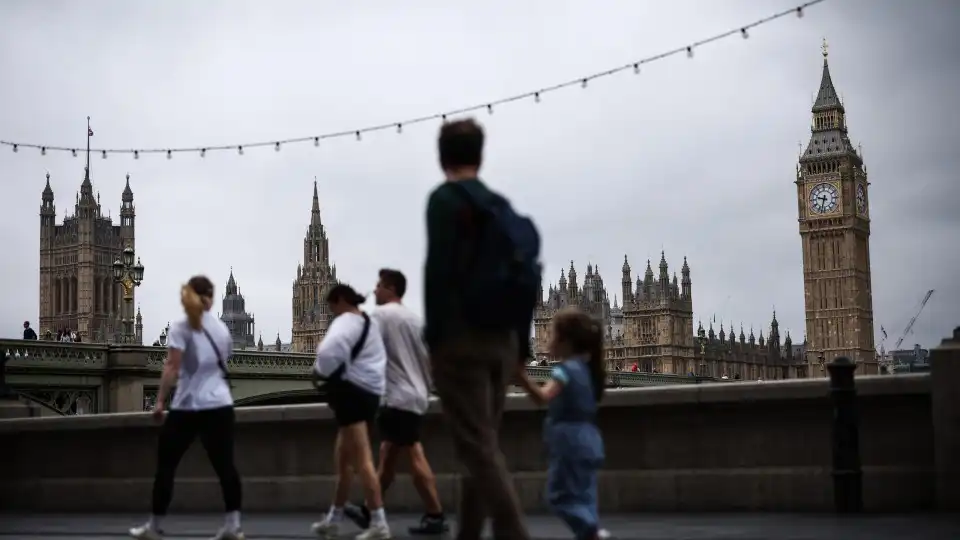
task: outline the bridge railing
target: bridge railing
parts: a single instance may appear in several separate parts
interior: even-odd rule
[[[4,372],[22,375],[76,375],[89,374],[106,375],[116,369],[129,373],[131,369],[148,376],[161,370],[166,354],[164,347],[116,344],[63,343],[50,341],[12,340],[0,340],[0,357],[6,359]],[[313,354],[265,351],[235,350],[228,364],[231,374],[240,377],[264,377],[284,379],[305,380],[310,378],[314,358]],[[658,386],[684,384],[695,384],[715,380],[708,377],[667,374],[613,371],[608,373],[608,386],[615,387]],[[545,381],[549,376],[551,367],[527,366],[531,379]]]

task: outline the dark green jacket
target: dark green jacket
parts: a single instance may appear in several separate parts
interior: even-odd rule
[[[427,254],[424,275],[424,310],[425,340],[431,349],[462,332],[466,327],[463,315],[457,307],[458,290],[460,285],[458,264],[461,260],[468,241],[462,224],[467,216],[472,215],[469,204],[450,182],[443,182],[430,194],[427,206]],[[521,361],[530,357],[529,338],[532,314],[523,321],[516,321],[510,325],[515,327],[520,348],[519,355]],[[479,179],[460,180],[461,184],[470,183],[471,191],[489,191]]]

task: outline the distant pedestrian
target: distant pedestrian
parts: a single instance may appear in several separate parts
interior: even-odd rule
[[[317,350],[314,372],[326,381],[328,403],[334,414],[338,427],[334,453],[337,478],[333,502],[326,516],[320,521],[312,525],[312,531],[323,538],[336,538],[345,516],[344,507],[347,502],[354,472],[360,477],[366,501],[370,509],[370,519],[367,529],[357,536],[357,540],[379,540],[391,537],[383,506],[381,487],[371,452],[368,424],[374,420],[385,390],[385,373],[387,358],[378,323],[359,308],[365,299],[348,285],[338,284],[329,291],[326,299],[330,310],[335,316]]]
[[[61,336],[60,341],[65,343],[69,343],[73,341],[71,331],[68,329],[64,329],[62,332]]]
[[[414,485],[426,507],[419,525],[410,528],[410,534],[436,535],[444,533],[447,528],[433,473],[420,440],[423,417],[429,407],[430,389],[430,363],[427,351],[422,339],[423,326],[419,317],[401,303],[408,284],[406,278],[399,270],[381,269],[374,294],[378,308],[372,314],[382,334],[387,357],[385,398],[377,419],[381,439],[378,472],[381,490],[384,494],[394,481],[398,459],[402,457],[409,461]],[[345,514],[361,528],[369,527],[370,513],[366,506],[346,505]]]
[[[599,527],[597,492],[597,473],[604,460],[604,447],[601,434],[595,423],[596,412],[603,395],[606,379],[601,326],[587,314],[575,309],[568,309],[554,316],[550,347],[551,355],[564,360],[554,367],[550,378],[543,388],[527,378],[525,370],[520,370],[521,383],[534,402],[549,404],[544,429],[544,436],[549,458],[546,498],[552,509],[573,531],[577,540],[592,540],[609,537],[608,533]]]
[[[241,480],[234,462],[234,432],[235,416],[226,363],[232,352],[232,338],[226,325],[210,312],[214,295],[214,284],[204,276],[194,276],[181,290],[181,301],[187,317],[171,327],[167,340],[168,351],[153,412],[154,417],[163,423],[158,439],[157,464],[152,493],[152,514],[147,524],[130,530],[131,537],[147,540],[162,540],[162,523],[172,498],[176,469],[182,457],[198,435],[219,480],[226,512],[224,525],[212,540],[244,540],[240,519],[242,496]],[[173,387],[176,390],[164,422],[164,412]]]
[[[30,327],[30,322],[26,320],[23,324],[23,340],[37,340],[38,337],[35,331]]]
[[[534,307],[541,278],[539,260],[540,238],[531,221],[516,214],[505,197],[491,191],[478,177],[483,155],[484,131],[474,120],[468,119],[443,124],[438,138],[439,162],[447,180],[431,192],[427,207],[427,252],[425,268],[425,338],[430,349],[435,386],[454,441],[457,456],[469,473],[462,477],[458,539],[479,539],[486,517],[492,517],[494,538],[529,539],[514,486],[499,446],[498,434],[507,390],[514,378],[517,368],[531,357],[529,342]]]

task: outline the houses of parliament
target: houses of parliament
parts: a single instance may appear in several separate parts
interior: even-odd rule
[[[550,360],[547,350],[553,316],[564,307],[576,306],[595,316],[605,328],[608,362],[611,369],[714,376],[748,380],[817,377],[823,375],[823,363],[844,355],[857,362],[859,374],[879,373],[874,343],[870,258],[869,182],[861,156],[849,140],[845,109],[834,86],[824,44],[821,82],[812,110],[811,137],[796,166],[795,183],[803,277],[806,332],[802,342],[794,344],[790,335],[781,336],[775,312],[756,338],[752,327],[747,336],[744,329],[709,321],[694,328],[692,269],[684,257],[678,277],[663,252],[655,268],[648,260],[641,278],[625,255],[621,271],[621,286],[612,303],[598,267],[588,264],[581,282],[573,261],[555,283],[541,289],[541,301],[535,312],[533,345],[538,360]],[[74,214],[58,225],[49,178],[41,197],[40,268],[40,335],[66,328],[77,331],[87,341],[112,341],[118,332],[124,291],[112,278],[112,262],[125,247],[134,247],[135,211],[129,179],[121,195],[120,224],[116,224],[101,212],[99,194],[95,197],[88,166],[77,197]],[[313,352],[323,338],[331,318],[324,297],[338,279],[335,265],[331,265],[328,234],[321,220],[317,185],[314,181],[311,212],[303,242],[303,255],[291,286],[292,341],[284,348],[277,335],[275,351]],[[247,312],[231,269],[221,316],[230,328],[236,348],[263,348],[262,338],[254,345],[254,317]],[[137,335],[143,334],[138,312]]]
[[[588,264],[581,286],[573,261],[556,284],[541,292],[542,302],[535,313],[534,332],[535,351],[539,359],[550,360],[546,349],[550,339],[551,319],[557,311],[572,305],[590,313],[604,323],[608,368],[667,373],[705,375],[747,380],[822,377],[824,363],[844,355],[857,363],[859,374],[879,373],[874,341],[870,256],[869,182],[861,156],[850,141],[844,107],[833,84],[824,43],[821,81],[812,109],[811,137],[796,167],[795,182],[803,266],[806,334],[803,342],[795,345],[789,333],[781,339],[776,313],[772,314],[765,339],[761,330],[758,339],[751,328],[749,338],[740,327],[738,336],[732,325],[715,329],[711,321],[706,331],[700,322],[694,331],[693,318],[693,285],[689,263],[684,257],[680,278],[670,275],[668,261],[662,252],[656,275],[648,260],[643,277],[634,279],[628,258],[624,257],[619,306],[616,296],[611,308],[609,294],[597,267]]]

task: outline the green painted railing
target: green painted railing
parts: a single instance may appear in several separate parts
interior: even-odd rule
[[[31,374],[90,373],[105,373],[114,367],[114,355],[142,354],[143,367],[151,371],[160,371],[166,351],[161,347],[130,345],[118,345],[62,343],[47,341],[0,340],[0,354],[6,357],[7,373]],[[231,373],[241,376],[269,377],[304,379],[309,378],[313,360],[312,354],[260,351],[236,350],[228,363]],[[608,386],[615,387],[659,386],[711,382],[716,379],[710,377],[634,372],[608,372]],[[551,367],[527,366],[527,371],[532,380],[545,381],[550,375]],[[133,367],[126,360],[123,368]]]

